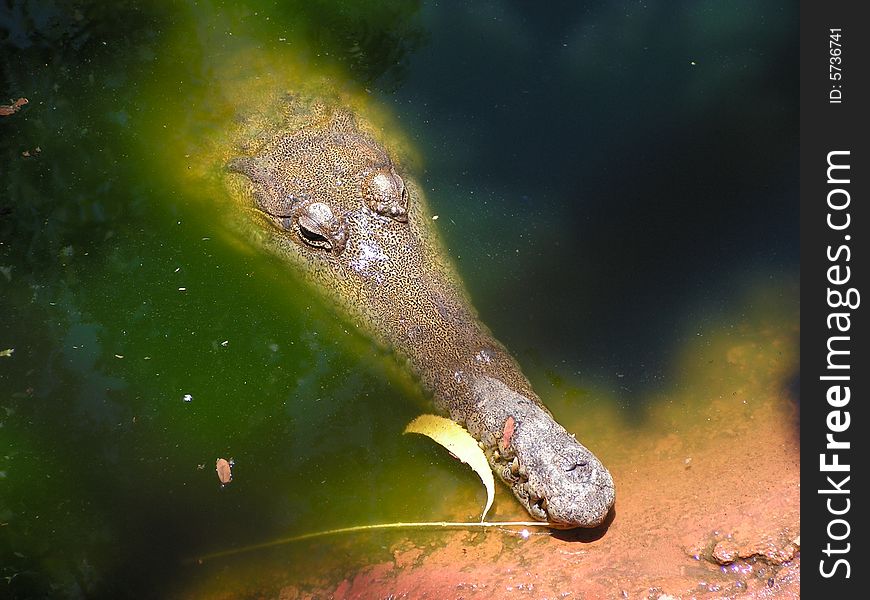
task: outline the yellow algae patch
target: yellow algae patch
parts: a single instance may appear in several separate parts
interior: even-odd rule
[[[171,34],[156,65],[150,84],[143,89],[142,100],[148,109],[141,119],[142,160],[147,161],[158,178],[173,190],[173,203],[211,220],[218,220],[225,243],[252,252],[251,241],[258,241],[257,227],[247,227],[255,211],[240,211],[226,184],[225,164],[232,158],[242,154],[246,145],[281,129],[284,119],[282,99],[289,95],[323,98],[325,102],[348,108],[356,116],[360,129],[383,145],[393,159],[406,170],[418,170],[421,155],[396,125],[393,115],[341,69],[322,58],[312,59],[312,49],[288,33],[273,37],[274,29],[249,22],[250,15],[212,13],[203,10],[189,16],[189,23],[179,14],[176,33]],[[198,34],[191,40],[191,29]]]
[[[413,171],[421,164],[419,153],[397,126],[393,114],[337,66],[312,57],[312,49],[289,35],[280,39],[249,25],[245,30],[238,15],[213,14],[205,10],[184,20],[184,14],[176,15],[176,33],[169,34],[148,84],[143,86],[141,101],[148,108],[139,118],[137,132],[142,170],[154,173],[152,184],[166,190],[165,201],[152,209],[170,214],[173,220],[198,226],[210,238],[232,251],[256,258],[259,274],[269,279],[277,296],[299,297],[298,288],[302,278],[287,277],[287,266],[265,250],[273,227],[261,227],[261,216],[252,206],[240,205],[225,168],[230,159],[244,154],[246,144],[280,130],[286,107],[282,100],[289,95],[320,98],[353,111],[360,129],[378,141],[404,170]],[[357,345],[360,354],[371,351],[371,344],[351,323],[336,324],[344,330],[346,345]],[[420,395],[410,378],[386,358],[377,362],[414,395]],[[228,6],[227,11],[242,10]]]

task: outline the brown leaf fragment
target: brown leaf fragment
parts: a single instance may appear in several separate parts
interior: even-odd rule
[[[0,116],[8,116],[13,114],[19,110],[24,105],[28,104],[28,100],[22,97],[15,100],[12,104],[6,105],[0,105]]]
[[[502,450],[507,449],[510,445],[515,429],[516,424],[513,416],[508,416],[503,429],[503,434],[501,442]]]
[[[222,485],[226,485],[232,481],[232,463],[223,458],[219,458],[216,462],[216,471],[219,479]]]

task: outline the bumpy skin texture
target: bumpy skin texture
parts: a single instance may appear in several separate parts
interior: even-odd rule
[[[276,116],[252,117],[247,129],[251,137],[228,164],[230,189],[243,205],[255,209],[269,248],[299,267],[300,272],[376,339],[404,357],[433,397],[435,406],[463,426],[479,441],[495,471],[534,518],[554,522],[557,527],[595,527],[603,522],[615,500],[612,476],[596,457],[556,422],[534,392],[514,359],[478,319],[459,280],[441,248],[420,189],[402,174],[365,123],[359,123],[351,113],[321,100],[290,96],[279,101]]]

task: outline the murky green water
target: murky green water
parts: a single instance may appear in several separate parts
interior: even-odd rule
[[[473,476],[458,470],[431,444],[399,435],[405,424],[426,407],[422,394],[394,362],[303,288],[278,261],[226,235],[219,188],[197,154],[219,143],[233,116],[228,107],[258,100],[238,97],[241,76],[283,79],[281,69],[298,69],[296,77],[327,74],[336,85],[365,99],[405,139],[447,243],[482,317],[516,356],[556,414],[573,423],[587,402],[611,402],[624,423],[639,419],[644,398],[666,382],[673,350],[740,309],[749,288],[781,289],[797,276],[797,82],[795,9],[786,3],[564,3],[543,11],[508,4],[321,2],[89,3],[13,2],[0,7],[0,104],[25,96],[30,102],[14,115],[0,117],[0,350],[14,350],[0,359],[0,571],[0,597],[145,597],[184,592],[189,581],[214,576],[256,590],[263,553],[215,565],[183,565],[184,559],[303,532],[373,522],[474,518],[484,497]],[[292,574],[295,563],[354,564],[386,547],[377,535],[274,550],[267,556]],[[235,481],[222,489],[213,470],[217,457],[234,458]],[[496,515],[523,516],[503,489]]]

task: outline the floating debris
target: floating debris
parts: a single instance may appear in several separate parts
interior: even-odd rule
[[[501,450],[503,451],[510,447],[510,446],[514,432],[515,432],[516,424],[515,420],[513,416],[508,416],[508,417],[504,425],[503,434],[501,442]]]
[[[22,106],[26,105],[29,102],[26,98],[20,97],[11,104],[7,105],[0,105],[0,116],[8,116],[18,112]]]
[[[445,448],[456,458],[469,465],[479,476],[487,491],[487,501],[481,516],[482,523],[493,502],[494,496],[494,476],[485,455],[475,439],[463,427],[448,419],[435,415],[424,414],[419,416],[406,426],[404,433],[415,433],[425,435]]]
[[[232,481],[232,468],[234,465],[233,459],[227,460],[219,457],[216,462],[216,472],[222,485],[226,485]]]
[[[12,356],[14,352],[14,348],[6,348],[8,349],[0,350],[0,357],[10,357]]]
[[[191,394],[184,394],[183,399],[184,402],[191,402],[193,398]]]

